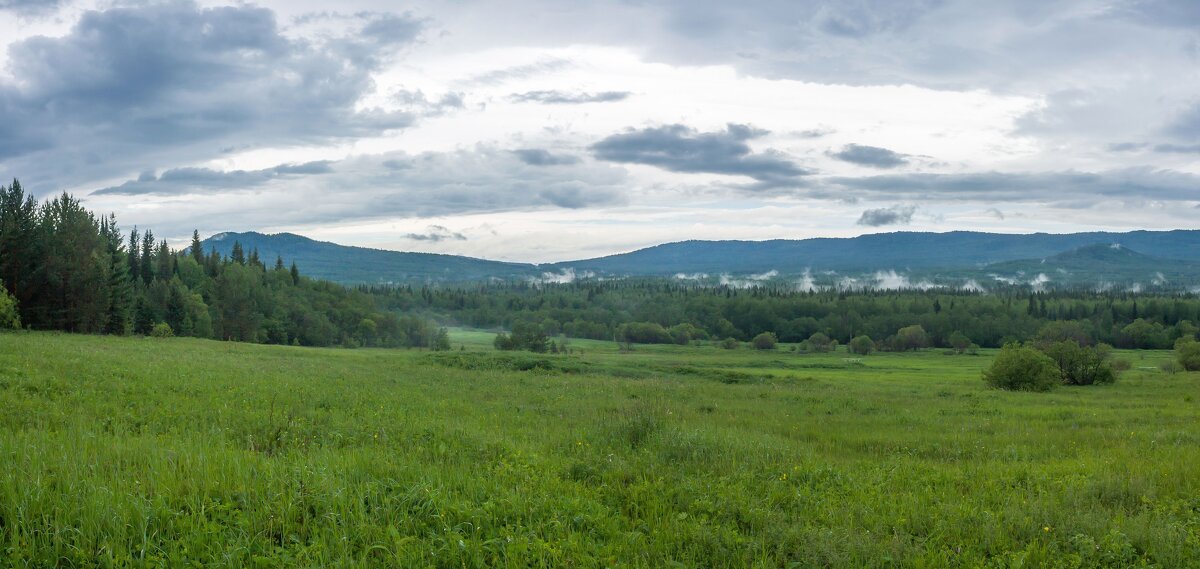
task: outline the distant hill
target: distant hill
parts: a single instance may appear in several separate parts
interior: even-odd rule
[[[1200,261],[1200,230],[1177,230],[1160,232],[1138,231],[1126,233],[1026,234],[1000,234],[973,232],[924,233],[912,232],[881,233],[849,238],[821,238],[798,240],[743,241],[689,241],[664,244],[627,253],[592,259],[559,263],[554,266],[615,274],[652,275],[682,273],[761,273],[772,270],[787,274],[799,274],[806,269],[851,272],[882,270],[961,269],[1020,259],[1042,258],[1085,246],[1116,243],[1160,257]]]
[[[205,252],[215,249],[223,255],[229,255],[234,242],[239,242],[247,254],[256,248],[262,260],[269,265],[281,256],[289,265],[294,260],[305,275],[343,283],[463,282],[486,280],[492,278],[509,279],[535,275],[535,265],[486,260],[450,255],[410,252],[401,252],[342,245],[315,240],[291,233],[268,235],[256,232],[216,234],[201,242]]]
[[[288,233],[269,235],[254,232],[217,234],[203,242],[206,251],[213,247],[227,256],[234,241],[240,241],[247,253],[256,247],[264,261],[271,264],[277,255],[298,263],[305,274],[344,283],[463,282],[540,278],[544,273],[610,276],[737,275],[776,274],[781,278],[807,273],[849,275],[891,271],[935,280],[975,278],[993,273],[1072,274],[1071,282],[1110,280],[1147,283],[1160,272],[1169,280],[1200,284],[1200,230],[1101,232],[1066,234],[1001,234],[974,232],[925,233],[915,232],[880,233],[849,238],[753,241],[688,241],[664,244],[617,255],[541,265],[493,261],[460,256],[393,251],[338,245]],[[1059,276],[1051,275],[1053,282],[1065,282]],[[824,276],[829,282],[841,277]]]
[[[1182,280],[1195,283],[1200,276],[1200,262],[1188,260],[1168,259],[1143,254],[1123,245],[1114,243],[1109,245],[1099,244],[1081,247],[1042,259],[1010,261],[988,265],[984,270],[998,274],[1047,274],[1059,282],[1086,281],[1116,281],[1121,282],[1140,281],[1159,284]]]

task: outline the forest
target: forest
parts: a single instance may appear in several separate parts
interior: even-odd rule
[[[1119,291],[1065,290],[1041,291],[1015,286],[986,293],[947,289],[888,291],[798,291],[779,284],[743,288],[695,284],[660,278],[592,279],[554,285],[522,279],[470,285],[345,286],[303,276],[295,263],[265,259],[235,243],[229,256],[204,251],[194,231],[191,246],[175,251],[148,229],[122,233],[114,216],[96,216],[67,193],[39,204],[16,182],[0,188],[0,278],[21,327],[94,334],[163,334],[271,344],[359,347],[449,347],[446,333],[437,324],[477,328],[534,331],[545,335],[646,344],[684,344],[697,340],[750,340],[767,332],[784,343],[804,343],[818,350],[833,344],[870,340],[874,349],[995,347],[1031,339],[1050,322],[1073,322],[1088,341],[1123,348],[1168,349],[1180,338],[1196,335],[1200,301],[1194,293],[1146,294]]]
[[[635,343],[686,343],[693,340],[751,339],[767,331],[783,342],[796,343],[824,338],[846,344],[856,337],[868,336],[881,348],[952,347],[964,336],[981,347],[999,347],[1009,342],[1030,340],[1049,322],[1075,322],[1092,342],[1103,342],[1119,348],[1171,348],[1178,338],[1195,335],[1200,317],[1200,300],[1194,294],[1166,295],[1139,295],[1125,292],[1063,291],[1036,292],[1020,286],[989,294],[944,289],[899,291],[803,292],[772,286],[745,288],[703,286],[662,279],[628,279],[557,284],[512,283],[457,287],[363,287],[359,289],[380,298],[381,305],[393,310],[430,313],[468,327],[514,329],[519,323],[535,326],[548,335],[607,340],[627,338]],[[926,337],[914,345],[897,332],[918,325]]]
[[[294,263],[287,267],[280,257],[268,263],[255,251],[243,252],[239,246],[230,257],[204,253],[194,232],[192,248],[172,252],[165,240],[156,240],[152,231],[133,229],[126,237],[119,228],[115,216],[100,217],[85,209],[78,200],[64,193],[39,205],[15,179],[10,186],[0,186],[0,276],[9,306],[14,304],[21,327],[91,334],[148,334],[188,336],[247,342],[317,346],[446,347],[445,333],[426,320],[378,308],[372,295],[303,276]]]

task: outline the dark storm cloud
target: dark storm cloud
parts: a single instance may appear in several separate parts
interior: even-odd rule
[[[917,207],[912,205],[899,205],[891,207],[876,209],[869,209],[864,211],[857,222],[857,225],[876,227],[888,225],[906,224],[910,223]]]
[[[553,90],[543,90],[512,94],[509,99],[514,102],[531,102],[547,104],[579,104],[623,101],[628,98],[632,93],[621,91],[608,91],[593,93],[575,93]]]
[[[544,149],[519,149],[513,151],[520,159],[524,163],[535,166],[548,166],[571,165],[578,163],[581,160],[576,156],[552,153]]]
[[[175,195],[193,193],[216,193],[222,191],[250,189],[280,178],[333,173],[332,161],[315,161],[301,164],[284,164],[268,169],[248,171],[243,170],[221,171],[205,168],[178,168],[166,170],[159,177],[151,173],[143,173],[138,179],[129,181],[120,185],[101,189],[93,193],[97,195]]]
[[[427,227],[425,233],[407,233],[402,237],[409,240],[422,241],[436,243],[449,240],[466,241],[467,237],[460,232],[454,232],[443,226],[437,225],[432,225]]]
[[[144,163],[188,162],[213,156],[220,148],[320,142],[340,138],[366,136],[409,126],[415,118],[409,113],[355,108],[362,95],[374,87],[370,76],[380,62],[379,51],[361,50],[355,39],[344,38],[320,42],[287,38],[281,33],[271,10],[249,6],[202,8],[191,2],[180,1],[85,12],[67,35],[60,37],[33,37],[16,42],[9,47],[8,66],[17,83],[0,83],[0,106],[4,138],[17,137],[22,143],[0,142],[0,162],[44,150],[44,154],[26,161],[32,169],[51,162],[56,166],[45,170],[46,178],[86,168],[95,177],[131,170],[132,160]],[[415,22],[409,19],[406,28],[392,17],[377,32],[413,38]]]
[[[763,136],[768,132],[745,125],[731,124],[723,131],[702,133],[683,125],[675,124],[625,132],[608,136],[590,147],[597,159],[613,162],[652,165],[669,171],[689,173],[707,173],[746,176],[768,185],[785,185],[798,183],[798,178],[812,173],[800,167],[783,155],[774,152],[754,153],[746,141]]]
[[[854,144],[848,144],[841,151],[829,154],[835,158],[847,162],[863,166],[886,169],[898,167],[908,164],[906,156],[885,148]]]

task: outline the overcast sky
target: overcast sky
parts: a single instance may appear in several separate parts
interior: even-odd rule
[[[175,241],[222,231],[289,231],[340,243],[537,262],[583,258],[685,239],[757,239],[844,236],[895,230],[1020,232],[1195,228],[1200,217],[1200,1],[754,0],[437,1],[97,2],[82,0],[0,0],[0,176],[17,178],[40,198],[67,190],[98,212],[115,212],[122,227],[147,227]]]

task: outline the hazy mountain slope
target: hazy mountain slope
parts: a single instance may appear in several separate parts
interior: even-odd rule
[[[314,240],[298,235],[287,233],[270,235],[255,232],[225,233],[212,236],[201,243],[206,252],[214,248],[225,256],[229,254],[234,242],[240,242],[247,255],[256,248],[262,260],[269,265],[275,262],[276,257],[282,257],[289,265],[293,260],[300,266],[303,273],[312,277],[347,283],[371,283],[429,281],[460,282],[501,278],[525,277],[536,273],[534,265],[485,260],[460,256],[383,250],[341,245]]]
[[[805,272],[837,271],[842,274],[892,270],[950,277],[1001,272],[1070,272],[1079,280],[1110,278],[1145,281],[1160,271],[1169,278],[1195,279],[1200,265],[1200,230],[1180,230],[1160,232],[1138,231],[1127,233],[1032,234],[1022,235],[963,232],[933,233],[901,232],[866,235],[852,238],[754,241],[689,241],[665,244],[618,255],[543,265],[501,262],[459,256],[391,251],[339,245],[285,233],[270,236],[255,232],[218,234],[203,242],[206,251],[214,247],[227,256],[235,240],[241,242],[247,254],[256,247],[265,263],[272,264],[277,256],[296,261],[307,275],[347,283],[412,282],[466,282],[493,279],[524,279],[573,268],[576,274],[593,273],[616,276],[669,276],[677,274],[750,274],[777,271],[783,275],[798,275]]]
[[[647,275],[683,273],[758,273],[774,270],[789,274],[799,273],[808,268],[815,270],[855,271],[978,267],[1004,261],[1046,257],[1088,245],[1116,243],[1160,257],[1200,261],[1200,230],[1164,232],[1045,234],[1012,235],[971,232],[927,233],[902,232],[866,235],[852,238],[823,238],[799,240],[745,241],[689,241],[660,245],[628,253],[592,259],[560,263],[555,266],[610,273]]]

